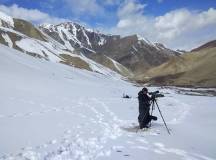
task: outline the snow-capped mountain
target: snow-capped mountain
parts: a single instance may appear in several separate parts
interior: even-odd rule
[[[35,57],[56,62],[67,64],[75,67],[97,72],[104,74],[110,75],[117,74],[111,70],[118,71],[120,74],[123,70],[126,74],[127,69],[120,64],[114,60],[110,61],[113,68],[112,70],[86,57],[83,52],[75,50],[72,46],[65,45],[60,43],[51,37],[45,34],[36,27],[30,23],[24,20],[12,18],[8,16],[1,12],[0,17],[0,43],[1,43],[15,49]]]
[[[48,24],[42,25],[39,28],[48,35],[63,45],[65,45],[69,51],[71,47],[81,51],[90,58],[94,60],[98,60],[97,56],[95,56],[95,52],[99,56],[107,56],[112,59],[113,59],[129,69],[130,70],[135,73],[141,73],[152,66],[156,66],[168,60],[170,57],[179,55],[178,52],[173,51],[163,46],[162,44],[149,42],[151,41],[138,35],[134,35],[125,37],[122,37],[118,35],[106,35],[101,33],[97,31],[87,29],[79,24],[71,22],[63,23],[57,25],[52,25]],[[103,63],[103,61],[98,61],[99,63]]]
[[[62,63],[80,68],[87,69],[87,70],[101,72],[99,68],[108,68],[124,76],[130,77],[134,74],[140,74],[152,67],[157,66],[165,62],[174,56],[178,56],[179,53],[166,48],[161,44],[153,43],[142,37],[137,35],[122,37],[118,35],[108,35],[86,28],[79,24],[71,22],[62,23],[57,25],[45,24],[36,27],[27,21],[13,18],[1,13],[0,16],[0,43],[4,44],[8,46],[26,53],[35,57]]]

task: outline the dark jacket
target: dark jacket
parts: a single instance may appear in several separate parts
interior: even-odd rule
[[[150,105],[150,103],[151,97],[150,97],[146,94],[144,94],[141,90],[138,94],[139,106],[139,111],[142,110],[144,110],[149,109]]]
[[[152,120],[148,117],[150,117],[150,112],[149,114],[150,108],[150,103],[151,97],[150,97],[146,94],[143,93],[143,91],[141,91],[138,93],[139,107],[139,112],[138,121],[141,129],[142,128],[143,128]]]

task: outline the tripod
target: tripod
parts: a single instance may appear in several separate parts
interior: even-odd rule
[[[151,106],[152,104],[151,117],[153,113],[153,111],[155,108],[156,105],[157,107],[157,108],[159,112],[165,126],[167,130],[168,134],[171,134],[164,119],[162,115],[162,113],[160,109],[156,100],[156,98],[154,98],[153,97],[152,102]],[[150,125],[151,127],[151,123],[150,121]]]

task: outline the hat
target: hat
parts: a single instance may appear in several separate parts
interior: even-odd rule
[[[145,86],[142,90],[144,92],[148,92],[148,90]]]

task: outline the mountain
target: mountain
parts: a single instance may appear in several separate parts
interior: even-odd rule
[[[56,25],[48,24],[44,24],[37,27],[24,20],[12,18],[1,12],[0,17],[1,24],[0,27],[0,43],[1,43],[35,57],[56,62],[64,63],[64,64],[91,71],[102,72],[99,68],[107,68],[133,80],[134,75],[139,75],[151,68],[159,65],[167,61],[173,57],[177,57],[181,54],[167,48],[162,44],[158,43],[153,43],[142,37],[137,35],[133,35],[125,37],[121,37],[120,35],[107,35],[94,30],[88,29],[77,23],[71,22],[67,22]]]
[[[109,65],[105,66],[98,63],[90,59],[84,55],[84,53],[76,49],[71,46],[64,45],[55,40],[51,37],[43,33],[41,30],[30,23],[24,20],[12,18],[8,16],[3,13],[0,13],[0,43],[1,43],[15,49],[32,56],[38,58],[64,64],[91,71],[98,72],[102,74],[112,75],[117,73],[112,71],[115,71],[125,76],[127,76],[131,74],[126,68],[114,60],[109,60]],[[79,49],[84,48],[87,50],[82,44]]]
[[[138,74],[142,73],[153,66],[159,65],[168,60],[172,57],[180,55],[179,53],[171,50],[158,43],[152,43],[148,41],[148,40],[137,35],[133,35],[125,37],[121,37],[120,35],[106,35],[96,31],[88,29],[76,23],[69,22],[67,23],[62,23],[58,25],[54,25],[46,24],[39,27],[42,31],[63,45],[64,45],[70,50],[71,47],[83,53],[88,57],[100,63],[104,64],[104,61],[107,61],[107,57],[111,58],[124,66],[134,73]]]
[[[216,46],[212,45],[216,41],[213,41],[199,47],[191,52],[186,53],[178,57],[173,58],[167,62],[157,67],[155,67],[147,71],[145,75],[138,76],[137,75],[136,80],[140,82],[148,82],[152,84],[163,85],[189,86],[208,87],[216,87]]]
[[[197,48],[191,50],[191,52],[199,51],[206,48],[211,48],[216,47],[216,40],[211,40],[213,41],[208,42],[203,45],[202,45]]]

